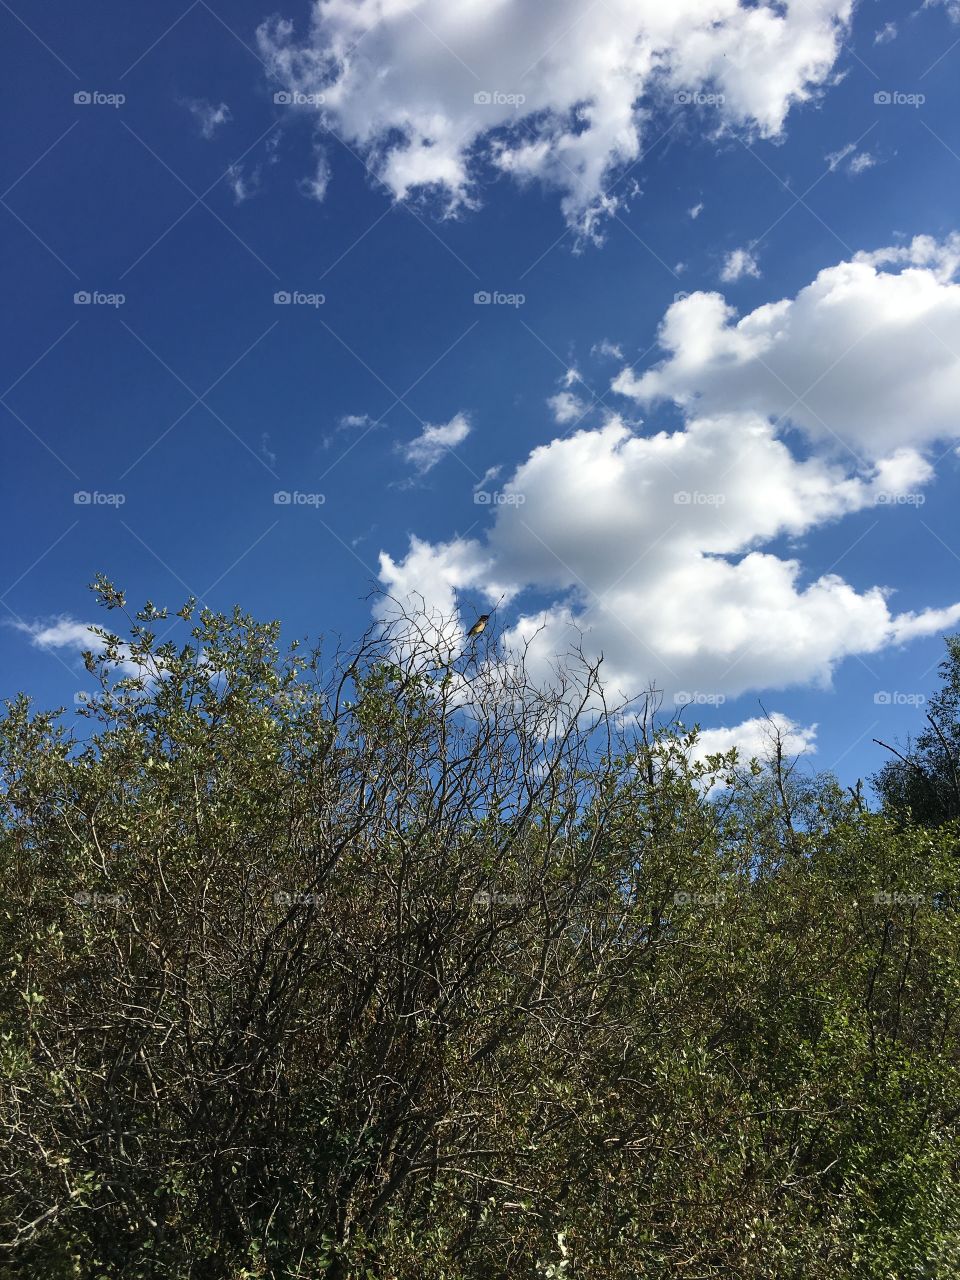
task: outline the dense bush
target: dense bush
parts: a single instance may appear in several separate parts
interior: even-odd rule
[[[607,708],[597,668],[574,658],[546,691],[490,639],[452,657],[433,628],[374,633],[349,655],[279,653],[277,628],[187,607],[176,621],[148,606],[125,642],[107,633],[87,661],[98,690],[82,710],[86,736],[17,700],[2,721],[2,912],[0,1276],[173,1278],[308,1277],[486,1280],[490,1277],[922,1279],[960,1274],[958,867],[955,825],[915,826],[907,811],[872,813],[828,777],[802,777],[781,759],[744,767],[728,757],[691,765],[691,734],[657,722],[655,700]],[[101,582],[103,604],[124,611],[122,595]],[[190,629],[183,644],[156,635]]]

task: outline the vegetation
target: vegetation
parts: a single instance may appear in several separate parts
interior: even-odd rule
[[[423,620],[400,619],[344,654],[280,652],[278,627],[187,607],[174,619],[149,605],[86,657],[98,691],[81,709],[86,735],[18,699],[0,723],[3,983],[0,1000],[0,1277],[238,1280],[250,1277],[487,1280],[491,1277],[809,1280],[946,1280],[960,1274],[960,947],[956,810],[911,812],[916,792],[881,774],[885,807],[876,813],[829,777],[803,777],[782,759],[742,766],[731,755],[691,764],[692,734],[659,721],[653,695],[628,708],[605,704],[598,667],[574,656],[549,690],[534,685],[521,657],[503,658],[491,629],[459,655]],[[123,595],[101,580],[101,603],[125,614]]]

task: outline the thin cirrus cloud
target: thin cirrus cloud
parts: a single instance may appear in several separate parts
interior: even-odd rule
[[[381,552],[381,579],[394,600],[419,592],[440,615],[453,616],[462,590],[513,600],[533,589],[551,602],[521,615],[507,635],[544,674],[581,634],[589,652],[603,652],[610,686],[629,694],[653,682],[670,697],[691,689],[731,698],[750,690],[829,683],[837,662],[948,629],[960,620],[960,603],[898,614],[883,584],[859,590],[832,571],[809,581],[799,559],[767,550],[775,538],[796,537],[880,504],[911,503],[935,473],[924,452],[933,442],[959,436],[960,362],[931,337],[931,327],[945,336],[958,326],[951,350],[960,348],[960,289],[952,282],[959,244],[920,238],[907,245],[865,253],[822,273],[796,297],[762,306],[739,322],[720,294],[694,294],[669,308],[659,334],[668,358],[644,374],[620,373],[613,389],[642,403],[673,398],[686,415],[682,428],[643,436],[619,416],[534,449],[503,485],[487,536],[432,544],[414,537],[402,559]],[[802,405],[780,381],[800,392],[818,380],[817,399]],[[809,437],[801,457],[789,447],[795,426]],[[840,448],[825,419],[857,449]]]
[[[395,200],[428,189],[439,192],[448,213],[477,203],[479,165],[484,162],[522,182],[537,180],[558,191],[566,221],[590,235],[624,197],[614,189],[617,174],[641,158],[652,104],[699,115],[705,134],[734,125],[767,137],[779,136],[791,107],[815,96],[830,79],[852,8],[852,0],[785,0],[779,4],[744,4],[737,0],[671,0],[608,0],[588,8],[579,0],[532,4],[525,0],[418,0],[401,4],[372,0],[315,0],[309,31],[297,32],[289,19],[273,18],[258,29],[259,50],[274,80],[316,104],[320,125],[360,152]]]

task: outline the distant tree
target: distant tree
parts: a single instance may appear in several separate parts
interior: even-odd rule
[[[885,806],[893,811],[912,814],[917,821],[926,824],[937,824],[960,817],[960,636],[947,637],[947,656],[940,665],[941,686],[927,704],[926,725],[904,750],[881,742],[894,755],[871,780]]]

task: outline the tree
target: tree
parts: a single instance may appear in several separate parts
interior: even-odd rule
[[[936,824],[960,817],[960,635],[946,638],[947,657],[940,663],[941,687],[930,700],[926,718],[926,726],[904,753],[881,742],[895,757],[884,765],[872,781],[883,803],[893,811],[912,813],[918,822]]]

